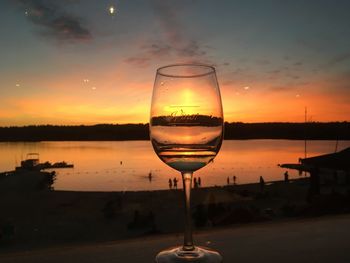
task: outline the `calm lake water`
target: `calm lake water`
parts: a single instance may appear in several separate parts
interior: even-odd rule
[[[0,143],[0,171],[12,171],[29,152],[39,152],[41,162],[49,161],[54,162],[63,161],[74,163],[74,169],[57,169],[57,179],[54,185],[55,190],[102,191],[114,191],[168,189],[168,178],[181,178],[179,173],[162,163],[155,154],[149,141],[112,141],[108,142],[74,142]],[[278,167],[278,163],[297,163],[299,157],[304,157],[304,141],[278,140],[226,140],[214,161],[195,173],[195,177],[201,176],[202,186],[225,185],[228,175],[232,183],[232,177],[235,175],[239,184],[245,183],[258,182],[259,176],[263,176],[265,181],[282,180],[285,170]],[[335,141],[308,141],[308,156],[312,156],[326,153],[335,152]],[[350,141],[338,141],[338,151],[350,146]],[[299,177],[298,172],[290,170],[289,173],[291,178]],[[149,182],[148,175],[151,171],[153,177]]]

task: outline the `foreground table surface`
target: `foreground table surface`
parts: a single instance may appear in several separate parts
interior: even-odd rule
[[[276,223],[266,223],[250,225],[237,226],[211,231],[196,233],[195,240],[198,245],[207,246],[218,250],[224,256],[224,262],[270,262],[299,262],[315,263],[326,262],[350,262],[350,215],[340,215],[342,216],[324,217]],[[133,240],[68,247],[54,248],[42,250],[15,252],[17,253],[3,253],[0,257],[0,263],[48,262],[52,263],[89,262],[109,263],[114,262],[124,262],[141,263],[154,262],[154,258],[158,251],[181,243],[182,239],[181,235],[168,235],[164,236],[151,236]]]

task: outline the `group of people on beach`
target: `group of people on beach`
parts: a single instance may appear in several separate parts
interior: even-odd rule
[[[233,179],[233,184],[236,185],[237,177],[234,175],[232,179]],[[227,177],[227,185],[230,185],[230,177]]]
[[[259,182],[260,186],[260,190],[262,191],[264,190],[265,182],[264,178],[261,176],[260,177]],[[284,182],[289,183],[289,174],[287,170],[284,174]]]
[[[262,175],[261,177],[260,175],[259,179],[259,183],[261,191],[265,190],[264,189],[265,183],[265,181]],[[288,183],[289,181],[289,175],[287,170],[284,174],[284,182]],[[235,176],[233,176],[233,185],[236,185],[237,177]],[[227,185],[230,185],[230,177],[227,177]]]
[[[177,186],[178,180],[175,176],[172,180],[171,178],[168,179],[169,189],[177,189]],[[196,178],[195,176],[193,179],[193,186],[195,189],[201,187],[201,177]],[[265,181],[263,177],[261,176],[260,175],[259,182],[261,191],[263,191],[265,185]],[[289,182],[289,175],[287,170],[284,174],[284,180],[285,182]],[[237,183],[237,178],[234,174],[234,176],[232,176],[232,181],[233,185],[236,185]],[[230,177],[227,177],[227,185],[230,185]],[[149,179],[151,182],[152,178],[152,174],[150,171],[149,175]]]
[[[198,180],[195,176],[193,180],[193,185],[195,189],[200,187],[201,185],[201,177],[198,177]]]
[[[168,180],[169,188],[172,189],[177,189],[177,186],[178,180],[175,176],[173,179],[169,178]],[[202,182],[201,177],[195,178],[197,177],[194,177],[193,182],[193,186],[195,189],[200,187]]]
[[[170,177],[168,181],[169,185],[169,188],[171,189],[175,188],[173,189],[177,189],[177,186],[178,180],[175,176],[173,179],[173,181]]]

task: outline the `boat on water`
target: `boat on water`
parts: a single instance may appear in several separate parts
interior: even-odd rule
[[[21,170],[33,170],[38,171],[46,169],[69,168],[74,168],[74,165],[66,162],[65,161],[53,163],[53,164],[49,162],[40,163],[39,154],[40,153],[28,153],[25,160],[21,161],[21,166],[17,167],[16,166],[16,171]]]
[[[40,164],[39,159],[39,153],[28,153],[26,157],[26,159],[21,161],[21,166],[19,167],[16,167],[16,171],[18,168],[29,170],[36,170],[37,166]]]
[[[49,162],[50,166],[46,168],[46,167],[43,169],[59,168],[74,168],[74,165],[73,164],[69,164],[64,161],[60,162],[58,162],[51,164]]]

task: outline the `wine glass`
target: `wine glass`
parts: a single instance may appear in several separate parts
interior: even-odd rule
[[[207,248],[194,246],[192,236],[190,202],[190,196],[193,172],[203,167],[213,160],[220,149],[223,137],[223,112],[219,87],[216,76],[215,68],[211,66],[195,64],[177,64],[162,67],[157,70],[153,91],[150,118],[150,138],[154,149],[160,159],[169,166],[179,171],[182,175],[185,206],[185,223],[184,242],[183,246],[173,248],[160,252],[156,258],[156,263],[175,262],[209,262],[213,263],[222,262],[222,258],[219,253]]]

